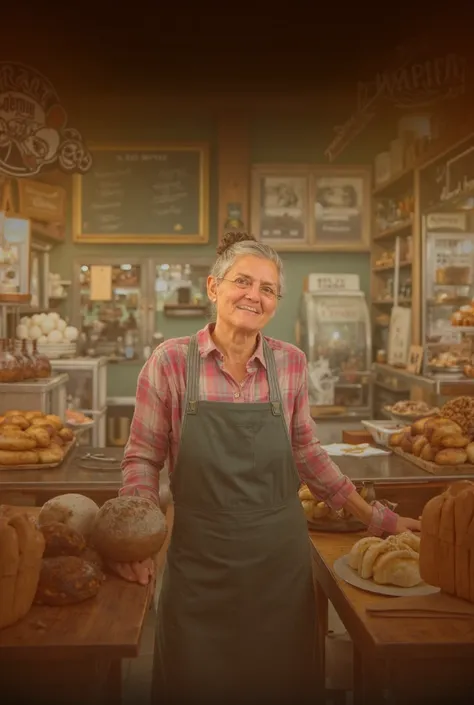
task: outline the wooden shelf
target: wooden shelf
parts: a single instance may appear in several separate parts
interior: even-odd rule
[[[378,273],[394,271],[395,267],[394,263],[393,265],[381,266],[377,266],[371,269],[373,273]],[[400,268],[405,268],[413,266],[411,261],[407,261],[405,262],[400,262],[399,267]]]
[[[386,229],[378,233],[373,236],[373,241],[377,242],[378,241],[387,240],[395,237],[400,236],[406,232],[407,235],[411,233],[413,225],[413,221],[411,219],[407,221]]]
[[[390,180],[383,184],[374,188],[373,193],[372,191],[374,197],[388,196],[394,193],[399,193],[404,188],[409,185],[409,177],[414,175],[414,168],[410,166],[410,168],[396,174]]]
[[[383,300],[374,300],[373,299],[372,304],[377,306],[386,305],[393,306],[394,304],[394,300],[392,299],[385,299]],[[400,298],[399,297],[398,302],[399,305],[409,304],[413,303],[411,298]]]

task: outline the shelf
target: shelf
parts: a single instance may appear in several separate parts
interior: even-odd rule
[[[386,229],[373,236],[373,241],[377,242],[378,241],[387,240],[393,237],[399,236],[405,232],[410,235],[412,230],[413,225],[413,221],[411,219],[407,221]]]
[[[385,299],[383,300],[376,300],[372,301],[373,306],[374,305],[388,305],[393,306],[394,304],[394,300],[392,299]],[[398,302],[399,305],[404,304],[411,304],[413,299],[409,298],[400,298],[399,297]]]
[[[414,177],[414,170],[411,166],[410,168],[396,174],[390,180],[383,184],[375,187],[372,193],[374,197],[387,196],[394,193],[398,193],[405,188],[410,180],[409,176]]]
[[[377,266],[371,269],[373,273],[377,273],[394,271],[395,267],[395,265],[390,265],[386,266]],[[406,261],[404,262],[400,262],[399,267],[400,268],[405,268],[413,266],[411,261]]]

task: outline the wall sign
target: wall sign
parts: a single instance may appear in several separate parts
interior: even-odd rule
[[[133,244],[158,242],[172,244],[202,244],[208,242],[209,232],[209,147],[202,144],[190,144],[157,143],[148,145],[132,144],[90,145],[93,156],[93,168],[86,174],[73,176],[73,241],[99,244],[110,243],[129,243]]]
[[[75,129],[67,126],[67,115],[52,84],[36,70],[19,63],[7,62],[0,62],[0,171],[13,177],[31,177],[52,166],[57,166],[67,173],[75,172],[84,173],[90,168],[92,160],[80,133]]]
[[[359,275],[353,274],[326,274],[312,273],[308,275],[308,283],[307,290],[312,293],[320,291],[342,292],[347,291],[360,291],[360,284]]]
[[[30,218],[49,223],[63,223],[65,219],[66,201],[66,191],[62,187],[28,179],[18,181],[19,205],[19,211],[26,216]]]

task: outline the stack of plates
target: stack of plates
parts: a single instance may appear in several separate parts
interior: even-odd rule
[[[37,343],[37,349],[40,354],[44,355],[50,359],[68,358],[72,358],[76,356],[77,346],[76,342],[63,342],[59,343]],[[16,341],[16,350],[21,351],[21,341]],[[31,349],[29,345],[27,349]]]

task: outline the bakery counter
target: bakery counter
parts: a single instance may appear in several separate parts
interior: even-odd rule
[[[121,483],[121,475],[120,464],[124,453],[124,448],[96,448],[83,446],[75,448],[59,467],[52,469],[25,470],[5,469],[0,468],[0,503],[11,504],[21,504],[27,506],[39,506],[52,497],[64,493],[78,493],[86,495],[93,499],[100,505],[109,499],[116,496]],[[86,460],[87,456],[98,454],[114,459],[114,463]],[[103,466],[112,468],[105,470]]]
[[[349,477],[353,482],[373,482],[377,484],[418,484],[422,483],[451,482],[459,477],[455,469],[443,471],[443,475],[433,475],[425,471],[401,457],[392,453],[385,456],[353,457],[333,457],[334,461],[345,475]],[[474,479],[474,475],[462,475],[463,479]]]

